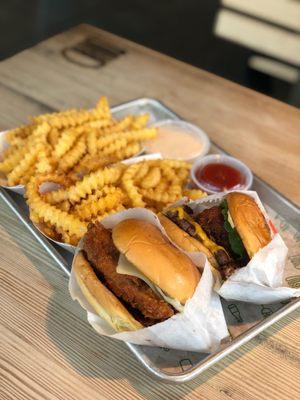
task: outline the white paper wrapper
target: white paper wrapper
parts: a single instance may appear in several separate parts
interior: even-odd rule
[[[220,296],[228,300],[234,300],[259,304],[269,304],[285,300],[294,297],[300,296],[300,289],[291,288],[283,286],[283,280],[287,258],[288,250],[279,233],[275,233],[273,226],[256,192],[252,191],[239,191],[253,197],[266,218],[270,226],[272,234],[272,239],[270,243],[259,251],[250,261],[246,266],[237,270],[222,284],[217,284],[215,287]],[[192,208],[198,211],[219,204],[226,195],[222,194],[216,194],[193,202],[188,204]]]
[[[219,296],[213,289],[215,282],[210,266],[206,261],[202,254],[192,254],[191,257],[201,269],[204,268],[201,278],[193,296],[186,304],[182,313],[178,313],[164,322],[133,332],[115,333],[109,325],[95,314],[93,309],[84,297],[77,283],[76,278],[72,272],[69,284],[70,293],[73,299],[78,301],[87,311],[88,321],[94,328],[100,334],[124,341],[142,345],[156,346],[182,350],[202,352],[209,352],[214,350],[219,347],[221,340],[228,336],[228,332]],[[128,210],[109,216],[100,222],[106,227],[110,229],[122,220],[130,218],[136,218],[146,220],[155,225],[165,234],[164,230],[155,214],[148,210],[139,208]],[[79,244],[77,252],[81,249]]]

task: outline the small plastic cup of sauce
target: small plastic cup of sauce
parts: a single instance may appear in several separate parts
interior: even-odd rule
[[[225,155],[213,154],[215,155],[209,155],[195,161],[191,170],[191,177],[196,186],[210,194],[233,190],[247,190],[252,186],[253,178],[251,170],[242,162],[232,157]]]
[[[152,125],[158,129],[158,136],[152,140],[146,142],[145,144],[146,154],[155,153],[159,152],[163,158],[173,159],[177,159],[191,162],[200,157],[202,157],[208,153],[210,146],[210,141],[206,133],[196,126],[183,120],[163,120]]]

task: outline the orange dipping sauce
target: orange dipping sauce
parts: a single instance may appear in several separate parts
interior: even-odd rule
[[[162,157],[165,158],[175,159],[188,160],[192,159],[198,156],[201,152],[203,148],[203,143],[200,138],[195,135],[177,127],[167,127],[163,126],[158,128],[158,132],[157,137],[147,142],[146,145],[147,153],[161,153]]]

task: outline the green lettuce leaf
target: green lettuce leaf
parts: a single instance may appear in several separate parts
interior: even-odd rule
[[[242,241],[236,229],[232,227],[228,220],[228,213],[229,213],[227,201],[223,200],[220,206],[221,207],[221,211],[224,218],[224,227],[228,234],[229,241],[232,251],[241,259],[247,256],[246,251]]]

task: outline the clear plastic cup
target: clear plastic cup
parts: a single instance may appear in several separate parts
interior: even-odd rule
[[[191,171],[191,177],[196,186],[202,190],[210,194],[219,193],[223,191],[242,190],[248,190],[252,186],[253,180],[253,175],[251,171],[244,163],[239,160],[235,158],[230,156],[217,154],[213,154],[198,159],[194,161]],[[200,182],[196,176],[196,172],[201,169],[210,164],[224,164],[229,166],[239,171],[244,178],[244,182],[236,185],[225,190],[218,189],[210,185],[205,182]]]

